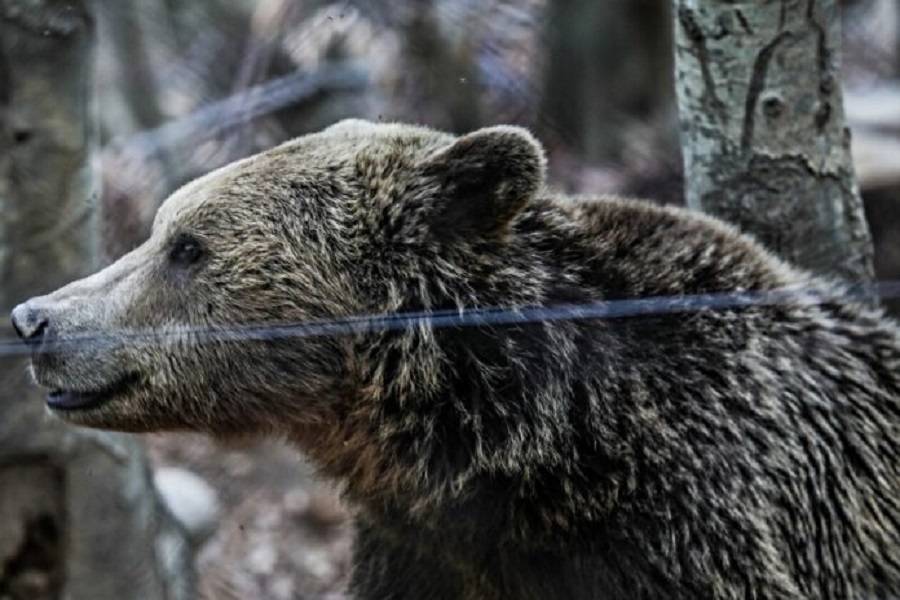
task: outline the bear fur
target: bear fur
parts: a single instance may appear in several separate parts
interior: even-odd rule
[[[360,599],[507,599],[884,598],[900,596],[900,341],[895,324],[840,290],[785,264],[733,229],[709,217],[617,198],[579,199],[556,196],[543,189],[544,157],[539,143],[525,130],[500,125],[458,137],[418,127],[349,121],[228,166],[179,189],[160,209],[149,241],[103,271],[14,309],[15,327],[34,349],[32,370],[53,414],[73,424],[126,431],[195,430],[219,436],[268,435],[286,438],[313,459],[324,475],[341,482],[358,516],[351,592]],[[537,307],[634,307],[617,313],[540,320],[521,318]],[[633,299],[663,299],[654,311]]]

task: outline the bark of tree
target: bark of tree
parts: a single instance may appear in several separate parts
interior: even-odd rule
[[[850,153],[850,134],[845,125],[840,77],[841,38],[838,0],[771,1],[675,0],[676,84],[683,141],[688,205],[730,221],[785,258],[815,272],[866,286],[873,281],[872,244],[855,178]]]
[[[0,359],[0,598],[170,599],[191,597],[190,559],[182,535],[162,507],[152,483],[141,448],[133,438],[66,427],[45,417],[42,394],[28,382],[22,356]],[[90,159],[96,143],[90,109],[94,35],[94,21],[89,0],[0,0],[0,275],[0,314],[7,314],[16,301],[51,290],[94,269],[98,259],[97,192]],[[10,341],[13,333],[5,317],[0,323],[0,337]]]

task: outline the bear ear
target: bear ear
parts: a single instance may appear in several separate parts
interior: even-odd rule
[[[469,238],[502,237],[509,229],[516,218],[531,201],[543,184],[546,160],[541,144],[525,129],[512,126],[495,126],[482,129],[461,137],[429,157],[424,166],[426,176],[435,180],[438,190],[433,209],[429,211],[429,230],[440,238]]]

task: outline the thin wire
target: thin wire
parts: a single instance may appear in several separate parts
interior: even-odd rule
[[[183,339],[192,344],[345,336],[371,332],[391,331],[421,327],[433,328],[495,326],[593,319],[608,319],[788,304],[795,306],[813,306],[831,302],[868,301],[875,295],[884,298],[900,297],[900,281],[888,281],[869,286],[825,288],[790,287],[758,292],[738,292],[668,296],[537,307],[487,307],[355,316],[349,318],[292,323],[262,323],[232,326],[185,327],[181,326],[110,332],[81,332],[42,346],[40,352],[59,352],[64,350],[110,348],[131,344],[160,344]],[[36,351],[17,340],[0,340],[0,356],[28,355]]]

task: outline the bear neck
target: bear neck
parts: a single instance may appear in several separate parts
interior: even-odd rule
[[[623,387],[611,380],[621,371],[610,363],[612,340],[597,335],[598,324],[562,321],[444,327],[418,327],[369,335],[355,351],[355,382],[339,427],[325,433],[326,443],[314,442],[307,447],[327,475],[344,483],[349,499],[358,505],[382,508],[390,506],[404,514],[426,514],[434,508],[499,494],[513,501],[517,494],[550,485],[566,486],[567,478],[581,479],[577,457],[592,454],[596,459],[591,464],[608,471],[609,488],[606,494],[593,489],[590,497],[573,499],[572,511],[604,513],[630,482],[629,443],[614,424],[622,411],[601,405],[611,400],[598,386],[600,378],[585,379],[585,371],[601,372],[613,388]],[[564,238],[546,235],[549,219],[562,224],[568,216],[538,206],[523,215],[508,246],[492,254],[488,248],[473,248],[471,256],[446,258],[454,264],[442,265],[439,254],[422,261],[420,279],[407,287],[412,292],[397,312],[484,307],[521,307],[586,302],[592,293],[565,263]],[[463,288],[458,277],[443,277],[467,263],[471,273]]]
[[[421,326],[368,335],[354,350],[353,388],[338,427],[328,432],[328,442],[311,448],[326,474],[345,483],[349,499],[374,511],[388,508],[404,515],[428,514],[488,498],[508,504],[506,514],[519,516],[533,527],[562,527],[570,519],[603,519],[636,489],[647,432],[653,429],[654,410],[647,397],[648,393],[671,394],[671,373],[683,368],[682,353],[714,339],[699,330],[714,325],[710,320],[663,314],[609,319],[569,320],[448,327]],[[526,307],[574,305],[610,300],[671,296],[734,290],[733,253],[748,254],[739,281],[755,290],[781,286],[792,273],[779,271],[755,246],[736,242],[732,230],[677,218],[664,209],[612,200],[577,204],[541,199],[522,214],[504,247],[478,246],[411,256],[407,270],[390,283],[409,292],[392,310],[407,312],[482,307]],[[557,514],[522,516],[514,510],[520,500],[540,490],[558,489]],[[709,250],[720,243],[731,250],[721,258]],[[601,485],[585,490],[579,481],[600,481]],[[734,349],[722,348],[715,356],[727,357]],[[667,247],[663,240],[678,240],[678,248]]]

